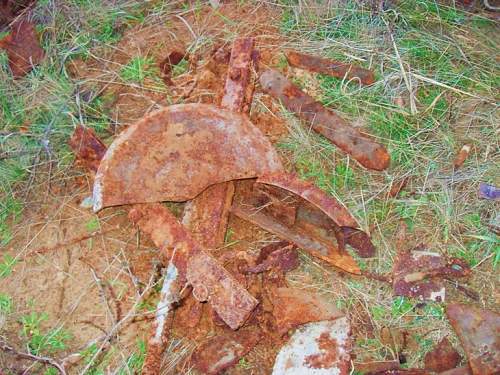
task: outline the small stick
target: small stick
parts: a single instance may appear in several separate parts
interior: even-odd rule
[[[42,363],[46,365],[52,366],[58,370],[60,374],[65,375],[67,374],[63,365],[60,364],[56,361],[52,359],[47,357],[43,357],[35,355],[28,353],[20,352],[15,349],[6,343],[3,340],[0,344],[0,350],[5,352],[10,353],[20,358],[27,359],[36,362]]]

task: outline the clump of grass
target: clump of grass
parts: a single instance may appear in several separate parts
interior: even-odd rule
[[[138,56],[131,59],[128,64],[123,67],[120,72],[120,76],[124,81],[142,84],[147,77],[157,77],[157,69],[154,64],[154,59],[147,57],[142,57]]]
[[[44,312],[42,313],[31,312],[30,314],[21,317],[20,322],[22,325],[21,335],[28,340],[28,347],[31,353],[35,355],[46,353],[52,353],[66,349],[66,342],[72,338],[72,335],[61,328],[54,329],[44,332],[41,328],[41,324],[48,319],[48,314]]]

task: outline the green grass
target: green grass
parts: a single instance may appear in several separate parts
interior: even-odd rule
[[[0,313],[7,314],[11,313],[12,311],[13,306],[12,297],[6,294],[2,293],[0,293]]]
[[[45,332],[41,327],[42,323],[49,318],[48,314],[44,312],[43,313],[31,312],[30,314],[22,316],[20,320],[22,327],[21,334],[28,342],[28,347],[31,353],[35,355],[39,355],[45,353],[52,353],[66,349],[67,343],[73,336],[61,328],[53,329]]]
[[[123,67],[120,72],[120,77],[126,82],[137,83],[142,84],[147,77],[158,77],[158,69],[154,64],[154,60],[150,58],[138,56],[131,59],[128,64]]]

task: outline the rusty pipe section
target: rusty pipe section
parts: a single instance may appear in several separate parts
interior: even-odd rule
[[[348,122],[336,114],[332,111],[327,109],[321,104],[305,93],[297,86],[277,71],[269,69],[261,74],[260,79],[260,83],[264,91],[275,98],[280,100],[287,109],[293,112],[304,120],[309,122],[314,130],[328,139],[338,147],[350,155],[362,165],[367,168],[380,171],[388,168],[390,161],[390,157],[388,152],[385,147],[362,134],[357,130],[350,126]]]

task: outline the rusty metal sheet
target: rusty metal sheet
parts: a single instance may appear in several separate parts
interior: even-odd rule
[[[300,53],[294,51],[290,51],[285,54],[289,64],[294,67],[328,75],[339,78],[343,78],[345,77],[349,80],[358,80],[365,85],[372,85],[375,81],[375,76],[373,71],[365,69],[353,64],[348,64],[333,60]]]
[[[350,366],[350,355],[351,349],[350,326],[348,319],[345,316],[332,321],[325,321],[310,323],[299,328],[292,336],[287,344],[281,349],[276,358],[272,374],[277,375],[345,375],[349,374]]]
[[[24,19],[13,23],[10,34],[9,34],[0,40],[0,48],[5,50],[7,54],[10,69],[14,78],[22,77],[31,71],[35,65],[39,64],[43,59],[45,55],[44,51],[41,47],[39,42],[37,33],[34,24]]]
[[[174,264],[179,275],[176,280],[180,285],[187,283],[193,287],[193,296],[199,301],[207,301],[230,328],[237,329],[244,323],[258,302],[250,293],[235,280],[233,276],[229,273],[192,238],[190,234],[177,220],[166,207],[160,204],[135,205],[129,214],[130,219],[137,224],[141,230],[149,235],[157,247],[168,252],[169,260]]]
[[[344,316],[344,313],[337,309],[334,301],[318,293],[294,288],[278,288],[271,292],[272,296],[273,312],[279,333],[282,335],[299,326],[308,323],[320,321],[333,320]]]
[[[107,148],[101,140],[96,135],[92,129],[80,125],[76,127],[74,132],[68,143],[75,154],[78,161],[86,168],[92,171],[96,172],[99,166],[101,160],[106,152]]]
[[[448,370],[440,373],[439,375],[472,375],[472,373],[469,366],[462,366],[464,367],[460,367]]]
[[[203,374],[212,375],[220,374],[225,370],[237,364],[239,360],[249,352],[259,341],[261,337],[261,333],[248,329],[243,329],[236,332],[226,331],[221,335],[218,335],[209,339],[195,350],[191,359],[193,366]]]
[[[221,103],[222,107],[231,111],[247,113],[250,109],[252,93],[253,93],[252,85],[249,85],[251,74],[252,54],[254,46],[254,42],[253,38],[241,38],[234,41],[232,49],[226,81],[224,93]]]
[[[385,371],[396,370],[400,368],[400,364],[399,360],[391,360],[389,361],[378,361],[359,363],[354,363],[354,367],[356,371],[361,373],[364,375],[373,375],[385,372]]]
[[[268,140],[246,117],[210,105],[198,104],[181,104],[167,107],[148,116],[128,128],[115,139],[102,160],[95,179],[93,195],[95,212],[104,207],[126,204],[166,201],[184,201],[193,198],[210,185],[231,180],[255,177],[265,173],[282,170],[282,165],[276,152]]]
[[[264,91],[282,102],[285,107],[296,114],[301,118],[309,122],[314,130],[328,139],[338,147],[350,155],[362,165],[367,168],[380,171],[388,168],[390,161],[390,156],[385,147],[371,139],[354,128],[345,120],[332,111],[327,109],[321,104],[305,93],[297,86],[277,71],[271,70],[267,70],[260,75],[260,82]]]
[[[295,245],[287,241],[280,241],[266,246],[261,249],[255,266],[247,267],[242,271],[246,273],[260,273],[275,268],[283,272],[288,272],[298,267],[300,263],[299,261],[297,249]]]
[[[442,280],[445,277],[458,277],[467,276],[471,272],[469,266],[462,260],[457,258],[447,259],[437,253],[421,250],[415,250],[410,252],[402,252],[398,254],[394,263],[393,272],[393,290],[395,295],[414,297],[426,300],[431,300],[440,302],[444,302],[446,293],[444,284]]]
[[[424,356],[425,369],[431,371],[439,373],[448,370],[455,368],[460,362],[461,356],[445,336],[430,352],[426,353],[425,358]]]
[[[223,244],[226,231],[229,212],[234,192],[234,182],[227,182],[229,183],[216,184],[209,187],[192,200],[187,202],[184,208],[182,223],[192,234],[194,238],[207,250],[217,248]]]
[[[333,197],[327,194],[322,190],[317,187],[311,182],[299,179],[297,175],[283,172],[267,174],[258,176],[257,183],[272,185],[291,192],[311,203],[331,218],[334,223],[341,227],[345,226],[350,227],[357,228],[358,224],[354,218],[344,206]]]
[[[296,220],[299,201],[293,194],[283,189],[274,186],[263,184],[257,184],[253,186],[256,187],[255,191],[257,200],[256,203],[260,206],[269,214],[281,222],[288,226],[293,226]]]
[[[300,248],[308,252],[313,256],[349,273],[360,274],[361,272],[354,259],[347,253],[340,253],[330,242],[326,243],[314,238],[304,231],[299,231],[299,228],[292,228],[288,227],[269,215],[267,215],[258,208],[236,203],[232,204],[231,212],[242,219],[250,222],[274,234],[280,238],[294,243]]]
[[[500,315],[492,311],[462,304],[449,304],[446,309],[446,313],[451,324],[458,336],[467,356],[470,368],[474,375],[487,375],[500,373]]]

